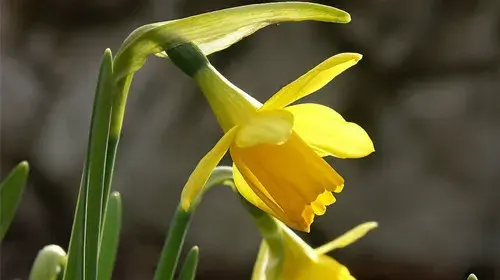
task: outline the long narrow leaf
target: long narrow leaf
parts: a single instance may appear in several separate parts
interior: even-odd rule
[[[187,256],[181,269],[180,275],[179,276],[179,280],[193,280],[195,279],[198,262],[199,256],[199,248],[195,245],[189,252]]]
[[[112,56],[111,51],[107,49],[102,58],[96,91],[90,128],[87,155],[84,167],[70,242],[68,253],[68,262],[64,276],[64,280],[87,279],[96,279],[98,266],[98,250],[100,238],[101,226],[104,205],[107,200],[107,194],[104,196],[104,185],[106,165],[107,145],[109,132],[111,109],[111,103],[113,90],[112,73]]]
[[[79,194],[77,200],[74,219],[68,249],[67,260],[67,264],[64,271],[63,280],[68,280],[72,279],[77,280],[82,280],[84,276],[83,274],[84,258],[84,232],[85,220],[84,220],[86,188],[87,164],[85,164],[80,185]]]
[[[122,209],[121,198],[118,192],[114,192],[110,195],[104,219],[103,228],[99,252],[98,280],[111,280],[113,270],[117,252],[121,227],[122,215]]]
[[[23,161],[16,166],[0,184],[0,243],[1,243],[15,215],[17,208],[22,196],[23,192],[27,179],[29,171],[29,166],[27,162]]]
[[[191,218],[191,213],[183,211],[179,204],[171,222],[167,237],[164,245],[159,263],[154,276],[154,280],[172,280],[175,272],[180,254],[187,232]]]
[[[103,209],[108,199],[108,193],[104,194],[105,166],[106,166],[107,146],[109,132],[113,87],[112,58],[110,50],[106,50],[101,68],[96,90],[94,109],[91,125],[91,129],[89,141],[89,151],[88,156],[89,164],[89,168],[87,192],[87,198],[85,226],[85,271],[86,279],[96,279],[98,268],[98,252],[102,222],[104,213]]]
[[[170,225],[158,265],[154,276],[154,280],[172,280],[176,270],[179,257],[188,229],[191,218],[202,198],[203,194],[214,186],[223,184],[227,181],[232,179],[233,175],[232,168],[227,166],[217,166],[212,172],[205,185],[203,193],[197,197],[196,201],[193,202],[188,211],[183,211],[180,205],[178,206]]]

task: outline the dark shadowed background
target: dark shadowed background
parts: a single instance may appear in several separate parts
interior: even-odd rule
[[[360,279],[420,279],[461,280],[472,270],[483,280],[500,279],[500,165],[500,0],[370,0],[321,1],[348,11],[353,19],[350,24],[288,23],[266,28],[228,49],[209,57],[214,65],[237,85],[263,101],[283,86],[327,58],[339,52],[358,52],[364,54],[363,60],[316,94],[306,99],[327,104],[366,129],[375,143],[376,153],[362,160],[332,160],[346,180],[346,187],[325,215],[315,222],[311,234],[302,236],[312,245],[320,245],[362,222],[376,219],[380,227],[355,244],[332,253]],[[82,168],[99,59],[107,46],[116,52],[124,38],[139,25],[255,2],[236,0],[197,1],[193,0],[4,0],[1,9],[1,177],[20,160],[28,160],[32,167],[29,183],[15,221],[1,249],[1,279],[27,279],[30,266],[38,250],[46,244],[55,243],[65,247],[68,242],[76,196]],[[167,227],[185,181],[197,162],[221,136],[221,132],[206,102],[194,83],[166,60],[152,56],[136,75],[129,98],[113,188],[121,192],[124,200],[124,225],[114,279],[150,279],[159,256]],[[260,238],[249,216],[229,189],[217,188],[208,194],[195,215],[187,243],[201,247],[200,279],[249,279]]]

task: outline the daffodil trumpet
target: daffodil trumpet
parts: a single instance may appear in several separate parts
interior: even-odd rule
[[[335,77],[358,62],[363,57],[356,53],[342,53],[331,57],[279,91],[263,104],[230,82],[212,66],[201,50],[190,41],[165,50],[173,63],[185,73],[194,79],[206,98],[223,131],[224,135],[213,148],[201,160],[187,181],[181,196],[181,206],[187,210],[201,191],[210,174],[228,150],[232,158],[235,186],[239,193],[252,204],[280,220],[288,226],[297,230],[308,232],[315,216],[324,214],[327,206],[335,202],[335,198],[332,193],[340,193],[344,185],[344,180],[322,157],[333,156],[340,158],[361,158],[375,151],[373,144],[366,131],[356,124],[347,121],[331,108],[318,104],[311,103],[294,105],[290,104],[320,89]]]

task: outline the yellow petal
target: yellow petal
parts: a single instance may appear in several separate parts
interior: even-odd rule
[[[373,143],[365,130],[355,123],[347,122],[342,118],[342,116],[332,109],[323,105],[309,103],[291,106],[284,108],[294,115],[294,125],[293,130],[317,152],[321,156],[331,155],[340,158],[358,158],[366,156],[370,154],[374,151],[374,147]]]
[[[285,267],[283,273],[283,279],[290,280],[304,280],[321,279],[344,280],[354,280],[356,279],[352,276],[347,268],[334,259],[327,256],[319,256],[319,260],[314,263],[295,262],[289,263],[285,263]]]
[[[274,212],[282,212],[285,217],[276,217],[292,228],[308,232],[312,220],[308,214],[304,217],[303,212],[326,191],[335,191],[343,182],[343,178],[320,157],[296,134],[292,133],[288,141],[280,145],[261,144],[247,148],[241,148],[234,144],[230,148],[231,157],[244,179],[255,193],[268,207],[262,210],[266,211],[270,208]]]
[[[260,144],[273,144],[280,145],[287,141],[292,132],[293,122],[294,119],[293,114],[285,110],[273,110],[267,111],[259,112],[246,123],[241,125],[235,139],[236,145],[242,148],[249,147]]]
[[[263,105],[263,109],[277,109],[282,108],[320,89],[344,71],[357,63],[362,57],[362,55],[355,53],[341,53],[326,60],[297,79],[283,88],[275,94]]]
[[[285,245],[285,255],[284,259],[282,279],[291,280],[325,279],[348,280],[354,280],[347,268],[329,256],[324,255],[320,255],[291,230],[284,226],[282,226],[283,238]]]
[[[367,234],[371,230],[378,226],[378,222],[366,222],[354,228],[332,241],[316,249],[316,253],[321,255],[338,248],[342,248],[356,241]]]
[[[318,262],[313,266],[311,266],[309,270],[307,270],[303,278],[289,278],[292,279],[302,280],[309,279],[324,279],[347,280],[356,280],[350,273],[347,267],[344,266],[334,259],[325,255],[321,255],[323,256],[319,256]]]
[[[197,198],[202,191],[211,173],[225,154],[230,146],[233,140],[238,127],[236,125],[226,133],[217,143],[200,161],[193,172],[191,174],[186,184],[183,189],[181,196],[181,206],[184,211],[188,211],[190,206]]]

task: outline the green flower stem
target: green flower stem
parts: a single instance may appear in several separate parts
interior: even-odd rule
[[[18,206],[22,196],[27,179],[29,171],[29,164],[25,161],[23,161],[16,166],[0,184],[0,244],[4,237],[7,232],[14,217]]]
[[[204,188],[202,192],[193,202],[190,207],[189,211],[193,213],[198,206],[204,194],[212,187],[218,185],[224,185],[228,186],[233,187],[232,181],[233,179],[233,172],[232,167],[228,166],[217,166],[212,172],[206,183]]]
[[[268,247],[267,251],[269,254],[268,259],[273,261],[267,263],[266,275],[270,279],[279,279],[280,272],[281,274],[284,257],[284,242],[282,236],[282,232],[276,220],[268,214],[253,205],[240,195],[239,194],[240,200],[252,217]]]
[[[176,269],[182,246],[183,246],[192,215],[201,201],[203,194],[212,187],[217,185],[224,184],[229,180],[232,180],[232,167],[221,166],[215,168],[205,185],[204,190],[191,205],[188,211],[182,210],[181,205],[178,206],[170,225],[158,265],[154,276],[154,280],[169,280],[173,279]]]
[[[193,280],[195,279],[198,262],[199,256],[199,248],[195,245],[189,252],[185,260],[180,273],[179,280]]]
[[[87,169],[84,168],[81,180],[79,192],[76,205],[69,245],[68,246],[67,264],[63,276],[63,280],[80,279],[84,279],[83,275],[84,257],[84,223],[85,225],[84,215],[85,207],[84,209],[85,191]]]
[[[113,96],[109,135],[107,143],[107,157],[105,170],[104,191],[104,196],[108,197],[110,193],[115,162],[116,160],[117,151],[121,134],[126,106],[127,98],[133,78],[133,74],[130,74],[116,83],[113,88],[114,92]],[[105,211],[107,203],[104,200],[103,207],[103,212]]]
[[[67,260],[65,251],[60,247],[56,245],[49,245],[40,250],[34,262],[30,273],[29,280],[56,280],[62,272]]]

